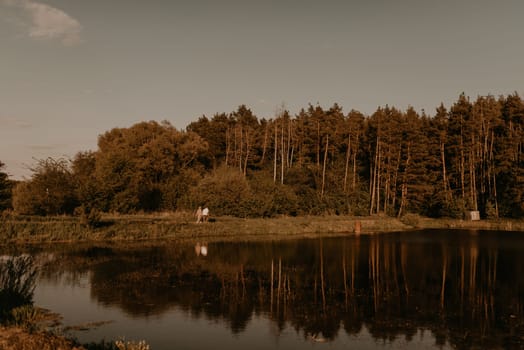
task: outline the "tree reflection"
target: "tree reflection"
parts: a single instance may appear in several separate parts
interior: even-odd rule
[[[94,247],[64,250],[58,259],[46,267],[46,277],[86,269],[91,271],[91,293],[100,303],[117,306],[135,318],[161,314],[176,306],[194,317],[226,322],[233,333],[243,332],[254,315],[264,315],[273,321],[277,333],[289,326],[313,341],[327,341],[335,339],[341,333],[358,334],[365,326],[376,339],[391,340],[401,336],[409,341],[420,330],[431,330],[439,346],[448,342],[459,348],[481,347],[486,348],[518,348],[523,345],[519,334],[524,334],[523,306],[524,274],[523,240],[518,238],[505,241],[495,235],[481,232],[476,235],[456,231],[452,233],[436,232],[412,233],[398,237],[388,235],[341,239],[308,240],[276,243],[208,243],[209,255],[196,254],[196,245],[177,244],[145,247]]]

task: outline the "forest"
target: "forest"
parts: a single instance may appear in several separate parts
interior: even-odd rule
[[[524,103],[518,93],[505,96],[480,96],[473,100],[463,94],[450,106],[439,105],[433,115],[415,111],[411,106],[404,111],[385,105],[369,116],[355,110],[345,113],[337,103],[328,109],[311,104],[294,115],[281,107],[271,119],[259,118],[244,104],[231,113],[218,113],[211,117],[203,116],[180,131],[167,121],[144,121],[126,128],[114,128],[98,136],[97,150],[78,152],[73,159],[42,159],[33,167],[31,179],[15,182],[0,170],[0,209],[28,215],[50,215],[65,214],[88,215],[101,212],[128,213],[192,210],[200,205],[209,206],[213,215],[229,215],[239,217],[271,217],[281,215],[368,215],[379,214],[398,217],[410,213],[433,217],[463,218],[467,211],[479,211],[482,218],[522,218],[524,214]]]

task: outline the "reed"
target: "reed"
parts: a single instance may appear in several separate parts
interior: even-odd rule
[[[3,321],[8,320],[12,318],[12,310],[19,307],[32,304],[33,292],[35,287],[35,283],[37,272],[31,256],[26,256],[22,255],[17,257],[4,257],[0,263],[0,313]]]
[[[12,326],[19,327],[28,331],[33,332],[39,329],[39,323],[42,317],[38,308],[32,307],[34,306],[29,304],[14,308],[10,311],[8,323]]]

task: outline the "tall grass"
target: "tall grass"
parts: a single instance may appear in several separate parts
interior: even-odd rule
[[[26,305],[32,305],[33,294],[35,286],[37,271],[32,257],[27,255],[22,255],[15,257],[2,257],[0,261],[0,316],[3,321],[11,318],[11,311],[19,307]]]
[[[276,239],[306,237],[325,235],[345,235],[354,233],[356,221],[360,224],[362,234],[432,228],[448,228],[524,231],[524,220],[490,220],[470,221],[454,219],[432,219],[409,214],[400,219],[379,215],[363,217],[357,216],[310,216],[243,219],[224,216],[212,217],[209,223],[197,224],[192,212],[165,212],[161,213],[125,215],[102,213],[94,213],[95,219],[90,225],[88,218],[65,216],[43,217],[12,215],[0,218],[0,243],[26,243],[96,241],[135,241],[161,239],[249,240],[258,239]]]

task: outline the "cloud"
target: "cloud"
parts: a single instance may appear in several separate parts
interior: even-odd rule
[[[10,117],[0,117],[0,125],[2,128],[9,129],[27,129],[32,128],[33,125],[30,123],[25,121]]]
[[[64,45],[69,46],[75,45],[81,42],[80,34],[82,27],[78,21],[63,11],[57,8],[31,0],[0,0],[0,4],[16,9],[19,15],[18,22],[22,22],[30,38],[41,40],[60,40]]]

